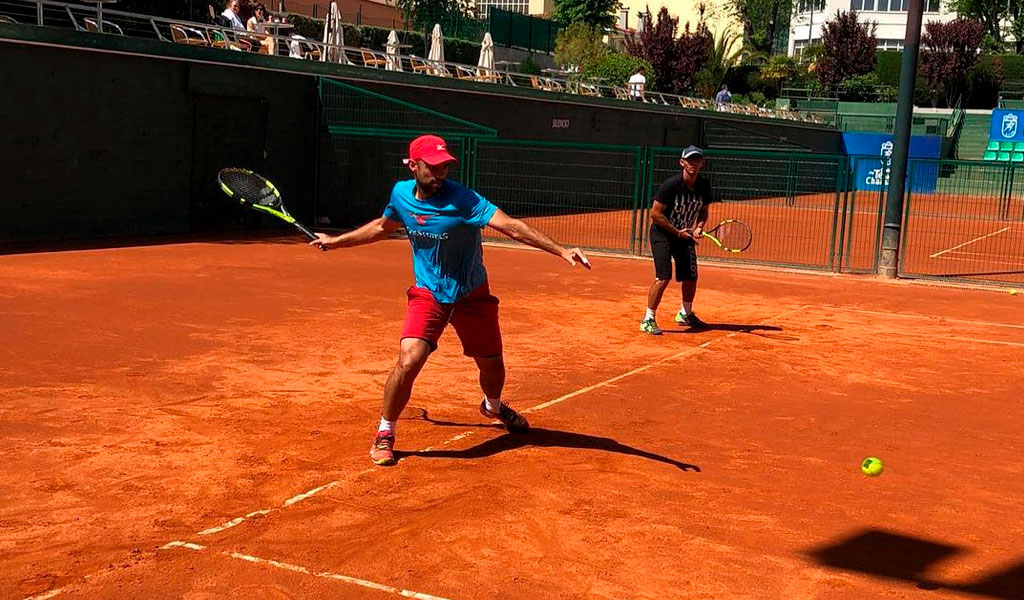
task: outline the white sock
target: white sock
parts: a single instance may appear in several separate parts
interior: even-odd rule
[[[382,415],[380,422],[378,432],[382,432],[385,431],[393,434],[396,427],[397,421],[387,421]]]
[[[683,301],[681,311],[684,315],[688,315],[692,313],[692,302],[687,302]]]
[[[649,308],[647,308],[645,315],[644,320],[651,320],[655,319],[655,311]]]
[[[487,411],[493,414],[499,414],[502,403],[500,399],[491,399],[485,395],[484,398],[485,407]]]

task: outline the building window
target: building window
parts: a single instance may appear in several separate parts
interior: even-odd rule
[[[802,14],[806,13],[810,13],[813,7],[813,12],[818,13],[824,12],[826,3],[825,0],[798,0],[798,12]]]
[[[526,15],[529,11],[529,0],[479,0],[476,4],[477,10],[481,17],[485,19],[489,16],[489,11],[492,6],[504,10]]]
[[[876,49],[882,51],[902,51],[904,40],[900,39],[877,39]]]
[[[821,39],[819,38],[815,39],[813,37],[809,45],[807,39],[795,40],[794,43],[794,47],[793,56],[796,57],[800,56],[806,48],[810,45],[821,44]]]
[[[909,0],[876,0],[851,0],[851,10],[858,11],[901,12],[907,12],[908,8]],[[940,12],[941,0],[926,0],[924,7],[925,12],[932,13]]]

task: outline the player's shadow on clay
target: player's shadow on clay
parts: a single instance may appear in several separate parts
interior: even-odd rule
[[[701,472],[700,466],[682,462],[657,454],[622,444],[613,439],[572,432],[539,428],[531,428],[528,432],[520,434],[507,434],[487,440],[475,446],[459,450],[440,449],[417,451],[395,451],[396,458],[400,459],[409,456],[428,458],[476,459],[490,457],[502,452],[528,447],[586,449],[617,453],[651,460],[673,466],[683,471]],[[484,428],[505,429],[499,424],[461,423],[441,421],[430,418],[426,410],[420,408],[422,415],[418,417],[434,425],[467,428]]]
[[[675,325],[669,327],[662,330],[664,334],[694,334],[711,331],[716,331],[735,332],[754,335],[767,338],[786,341],[794,341],[799,339],[798,337],[776,333],[784,330],[780,327],[770,325],[748,324],[712,323],[707,323],[705,327],[699,328]]]

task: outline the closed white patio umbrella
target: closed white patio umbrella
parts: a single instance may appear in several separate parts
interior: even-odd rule
[[[435,24],[431,37],[431,45],[428,57],[429,60],[441,63],[445,62],[443,40],[440,24]]]
[[[403,71],[401,63],[399,41],[396,30],[391,30],[386,43],[385,48],[387,59],[386,69],[393,71]]]
[[[331,2],[329,8],[327,16],[325,20],[323,43],[333,46],[344,46],[344,34],[342,24],[342,18],[336,2]],[[335,47],[326,47],[324,52],[321,55],[321,60],[327,62],[333,62],[345,64],[348,62],[343,51],[339,48]]]

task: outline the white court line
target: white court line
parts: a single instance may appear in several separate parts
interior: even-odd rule
[[[927,333],[916,333],[900,332],[897,336],[925,337],[934,339],[937,338],[943,341],[958,341],[1009,346],[1020,347],[1024,347],[1024,342],[1015,342],[992,340],[977,338],[953,336],[942,335],[938,335]]]
[[[968,245],[999,234],[1008,230],[1012,227],[1010,225],[999,230],[976,238],[957,245],[945,250],[940,251],[930,255],[930,258],[934,258]]]
[[[646,371],[662,363],[673,361],[698,352],[710,346],[713,342],[733,337],[741,332],[735,331],[729,334],[707,341],[697,346],[693,347],[622,374],[551,400],[521,411],[524,414],[541,410],[548,407],[599,388],[611,385],[621,380]],[[782,316],[778,314],[773,320]]]
[[[284,501],[283,506],[284,507],[290,506],[298,502],[308,498],[322,491],[336,486],[340,482],[336,481],[333,481],[323,485],[292,497]],[[363,472],[371,471],[374,469],[369,469]]]
[[[990,258],[983,259],[966,257],[958,255],[947,255],[945,256],[936,257],[942,259],[981,263],[988,264],[1009,265],[1019,267],[1024,266],[1024,261],[1009,261],[997,260]]]
[[[195,535],[210,535],[227,529],[235,526],[243,522],[248,519],[258,516],[269,514],[270,510],[268,509],[261,509],[247,514],[243,517],[239,517],[237,518],[222,524],[199,532]]]
[[[256,516],[263,516],[279,510],[311,497],[323,491],[334,487],[340,484],[341,480],[334,480],[285,500],[280,507],[266,509],[262,509],[251,512],[244,516],[235,518],[213,527],[197,532],[197,536],[205,536],[214,534],[234,527]],[[374,468],[368,468],[352,476],[354,478],[371,472],[375,470]]]
[[[963,250],[957,250],[950,253],[952,254],[970,256],[978,256],[994,258],[1005,258],[1005,255],[996,253],[988,252],[974,252]]]
[[[302,566],[235,552],[222,551],[217,554],[252,563],[265,565],[280,569],[307,575],[344,582],[363,587],[418,600],[448,600],[441,597],[394,587],[354,577],[328,572],[317,572]],[[184,548],[199,552],[208,549],[204,546],[179,541],[166,544],[162,549],[177,548]]]
[[[23,600],[47,600],[56,596],[64,592],[67,588],[63,587],[61,588],[57,588],[44,593],[26,598]]]
[[[940,320],[951,322],[982,326],[1002,327],[1020,329],[1024,329],[1024,325],[963,319],[943,317],[942,316],[917,314],[915,313],[894,313],[861,309],[854,309],[831,306],[825,307],[826,308],[843,311],[885,316],[931,320],[935,321]]]

